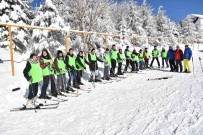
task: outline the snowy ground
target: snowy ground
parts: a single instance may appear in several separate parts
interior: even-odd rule
[[[194,59],[195,71],[194,76],[193,74],[173,73],[167,71],[158,71],[156,70],[144,71],[138,74],[127,74],[127,78],[121,81],[107,84],[96,84],[96,88],[89,93],[84,93],[80,96],[76,98],[69,98],[69,102],[60,103],[59,109],[51,110],[39,110],[36,114],[34,111],[18,112],[10,112],[11,108],[19,106],[26,101],[23,98],[27,84],[21,73],[26,63],[16,64],[16,77],[11,77],[10,68],[10,61],[0,65],[0,134],[5,135],[20,135],[35,134],[39,135],[48,133],[51,135],[98,135],[102,134],[107,135],[172,135],[203,135],[203,78],[198,57],[203,58],[203,52],[195,51]],[[147,81],[148,78],[161,77],[165,76],[174,76],[171,78],[166,80],[152,81]],[[20,91],[13,93],[10,90],[18,86],[22,87]],[[5,51],[0,50],[4,55],[0,58],[4,59],[8,58],[9,53],[5,53]]]

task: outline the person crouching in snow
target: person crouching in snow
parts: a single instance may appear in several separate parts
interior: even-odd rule
[[[79,51],[79,54],[77,55],[76,62],[77,72],[76,79],[78,84],[81,85],[85,85],[81,82],[81,78],[83,74],[83,71],[86,70],[85,63],[89,65],[89,63],[85,58],[83,54],[83,51]]]
[[[54,61],[55,67],[55,73],[57,76],[57,82],[58,94],[62,95],[61,94],[61,92],[65,92],[66,90],[66,68],[64,56],[62,51],[60,50],[58,50],[57,53],[57,55]]]
[[[183,63],[184,67],[184,72],[187,73],[191,73],[191,70],[190,61],[192,57],[192,51],[187,44],[186,46],[185,44],[185,48],[183,58],[184,60],[183,61],[184,65]]]
[[[88,59],[89,63],[90,63],[89,68],[91,72],[91,77],[89,81],[89,82],[96,81],[100,81],[102,80],[98,79],[98,66],[97,61],[102,62],[104,62],[96,56],[95,50],[94,47],[88,55]]]
[[[41,80],[42,82],[42,73],[39,61],[38,60],[37,55],[33,53],[33,54],[30,55],[30,58],[26,65],[25,69],[23,71],[24,76],[29,83],[29,90],[28,97],[26,105],[27,109],[28,108],[36,107],[35,102],[37,97],[38,89],[38,84]]]
[[[103,79],[105,80],[109,80],[110,78],[110,74],[109,73],[110,69],[111,59],[110,55],[109,50],[107,47],[106,50],[104,54],[104,61],[105,59],[104,66],[104,74]]]
[[[51,84],[51,95],[57,97],[57,94],[55,81],[54,70],[55,66],[49,53],[48,50],[44,49],[43,48],[40,58],[40,66],[42,69],[43,80],[43,84],[41,94],[39,98],[46,99],[51,99],[51,97],[47,96],[46,93],[49,83],[50,80]]]

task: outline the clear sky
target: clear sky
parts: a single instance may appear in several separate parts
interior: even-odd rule
[[[147,3],[152,6],[153,10],[154,8],[154,12],[156,15],[158,7],[161,5],[163,6],[164,10],[166,10],[166,15],[172,20],[178,22],[185,18],[187,14],[202,14],[203,16],[203,0],[147,0]],[[41,1],[42,0],[33,0],[32,6],[35,7],[37,2],[38,7]],[[143,0],[136,0],[139,6],[141,4]],[[114,0],[120,2],[123,0]]]

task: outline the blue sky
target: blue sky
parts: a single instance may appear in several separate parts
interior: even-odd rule
[[[154,8],[154,12],[156,15],[158,7],[161,5],[165,8],[163,9],[166,10],[166,15],[172,20],[178,22],[185,18],[187,14],[202,14],[203,16],[203,0],[147,0],[147,3],[152,6],[153,10]],[[35,7],[37,2],[38,6],[41,1],[42,0],[40,0],[33,0],[32,6]],[[136,0],[139,5],[141,4],[143,0]],[[116,1],[120,2],[123,0],[117,0]]]

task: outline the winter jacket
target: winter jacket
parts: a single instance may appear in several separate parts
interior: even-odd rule
[[[189,59],[190,60],[192,56],[192,50],[190,48],[186,48],[184,51],[184,54],[183,59]]]
[[[65,60],[66,68],[70,70],[76,70],[76,67],[75,66],[71,66],[69,63],[69,57],[70,57],[74,58],[73,57],[76,59],[74,55],[73,54],[71,55],[68,53],[66,56]]]
[[[89,67],[90,71],[93,71],[98,70],[98,66],[97,61],[102,62],[104,62],[96,56],[96,61],[92,61],[91,58],[90,54],[88,54]]]
[[[84,56],[77,55],[77,56],[76,60],[79,65],[80,65],[85,69],[86,69],[85,65],[82,63],[80,58],[84,58],[86,64],[90,65],[90,64],[84,57]],[[77,64],[76,63],[76,67],[79,68]]]
[[[148,50],[147,52],[145,51],[144,50],[143,55],[144,59],[147,60],[148,60],[150,56],[149,55]]]
[[[168,50],[167,55],[167,59],[170,60],[174,60],[174,55],[175,51],[173,50]]]
[[[175,60],[183,60],[183,51],[182,50],[178,48],[179,49],[176,49],[174,54]]]

